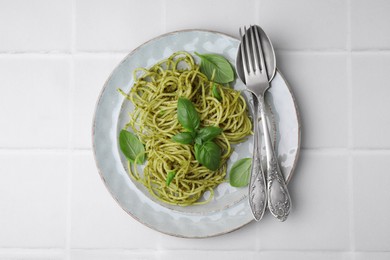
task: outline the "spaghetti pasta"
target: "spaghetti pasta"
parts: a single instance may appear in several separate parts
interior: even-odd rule
[[[248,114],[246,103],[240,92],[229,87],[217,84],[201,73],[191,54],[184,52],[177,52],[168,58],[157,63],[149,69],[141,68],[135,70],[133,75],[135,83],[128,94],[120,90],[123,95],[134,104],[134,109],[130,114],[130,119],[125,128],[130,129],[136,134],[144,145],[147,161],[142,173],[133,165],[128,165],[129,175],[135,180],[143,184],[155,198],[169,204],[183,206],[206,203],[213,198],[213,189],[225,180],[227,166],[226,163],[233,150],[232,145],[243,141],[252,132],[252,124]],[[217,126],[224,131],[213,140],[222,150],[221,165],[216,171],[212,171],[201,165],[195,158],[193,145],[186,145],[177,143],[172,140],[173,136],[183,131],[183,127],[179,123],[177,119],[177,102],[179,97],[184,97],[192,101],[200,116],[201,126]],[[167,183],[167,176],[170,171],[175,173],[174,178]],[[213,97],[212,87],[217,88],[220,98]],[[210,196],[204,200],[199,200],[206,191],[210,191]]]

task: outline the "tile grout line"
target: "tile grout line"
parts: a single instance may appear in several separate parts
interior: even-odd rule
[[[63,154],[68,152],[69,148],[67,147],[62,148],[40,147],[42,148],[36,147],[27,148],[11,147],[0,147],[0,153],[16,153],[20,152],[29,153],[38,153],[40,152],[45,153],[49,152],[54,153],[61,153]],[[80,152],[87,151],[85,152],[92,151],[92,148],[77,148],[73,147],[71,151],[78,151]]]
[[[75,251],[94,252],[100,252],[123,253],[154,253],[162,251],[165,252],[196,252],[198,251],[207,252],[253,252],[255,253],[259,251],[248,249],[210,249],[191,249],[185,248],[169,249],[143,248],[145,249],[137,248],[110,248],[100,247],[96,248],[93,247],[89,248],[74,248]],[[55,247],[51,248],[37,247],[39,248],[19,247],[13,247],[9,248],[0,248],[0,256],[3,254],[16,254],[21,253],[38,254],[42,253],[53,254],[58,254],[60,255],[64,253],[64,249]],[[349,250],[338,250],[304,249],[282,249],[278,250],[274,249],[266,249],[261,252],[293,252],[297,253],[301,252],[326,253],[349,253]],[[376,250],[372,251],[368,250],[358,250],[359,253],[363,252],[370,253],[389,253],[389,250]]]
[[[77,53],[76,50],[76,0],[72,0],[71,3],[72,7],[71,26],[71,46],[69,55],[74,56],[75,53]]]
[[[68,91],[69,99],[68,118],[69,122],[68,126],[69,128],[68,145],[67,149],[68,165],[67,191],[67,205],[66,224],[65,245],[65,259],[70,259],[70,254],[71,220],[71,212],[72,186],[73,164],[72,156],[73,126],[73,103],[74,83],[74,60],[72,56],[71,61],[70,80],[69,93]]]
[[[107,248],[101,247],[103,248],[75,248],[72,250],[83,252],[99,252],[122,253],[149,253],[172,252],[230,252],[235,252],[239,253],[241,252],[245,252],[260,253],[254,249],[241,249],[243,250],[235,249],[216,249],[218,250],[212,249],[179,249],[181,248],[173,249],[164,249],[152,248],[148,249],[132,248],[134,249],[128,248]],[[282,249],[278,250],[272,249],[266,249],[261,251],[261,253],[283,252],[304,253],[310,252],[313,253],[333,253],[337,254],[344,253],[351,253],[351,250],[334,250],[328,249],[330,250],[312,249],[294,249],[296,250],[288,249]],[[356,251],[359,252],[390,252],[385,250],[383,251]]]
[[[56,52],[52,51],[44,52],[1,52],[0,50],[0,58],[6,58],[15,57],[13,58],[21,57],[25,58],[27,57],[31,57],[35,58],[38,57],[57,58],[61,57],[64,58],[74,56],[80,56],[82,55],[94,57],[96,56],[101,57],[114,56],[118,56],[122,57],[128,54],[129,52],[125,50],[111,51],[77,51],[75,47],[70,46],[70,49],[75,48],[75,50],[70,52]]]
[[[353,91],[352,80],[352,29],[351,6],[352,2],[351,0],[347,0],[347,50],[347,79],[348,111],[348,152],[348,180],[350,189],[349,192],[349,246],[352,253],[355,251],[355,241],[354,218],[354,198],[353,175],[353,99],[352,95]]]

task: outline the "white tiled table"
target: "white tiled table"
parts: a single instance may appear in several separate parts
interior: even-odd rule
[[[390,1],[384,0],[230,0],[35,0],[0,0],[0,202],[0,259],[66,259],[79,260],[124,259],[246,259],[337,260],[390,259]],[[268,215],[259,223],[252,223],[235,232],[215,238],[196,240],[169,237],[145,227],[127,215],[112,199],[99,177],[92,156],[90,131],[94,106],[105,79],[122,58],[141,43],[166,32],[188,28],[211,29],[238,36],[238,26],[259,23],[270,36],[276,48],[278,65],[292,86],[299,105],[302,119],[302,150],[300,160],[290,187],[294,205],[290,218],[282,225]]]

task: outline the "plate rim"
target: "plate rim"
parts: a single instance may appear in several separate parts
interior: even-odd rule
[[[239,40],[238,38],[229,34],[213,30],[203,29],[185,29],[181,30],[177,30],[161,34],[146,41],[139,45],[128,53],[114,68],[104,82],[96,101],[92,118],[91,132],[92,150],[94,161],[100,177],[111,196],[122,209],[123,210],[134,219],[145,226],[155,231],[168,235],[181,238],[194,239],[200,239],[220,236],[226,234],[236,231],[254,221],[253,219],[234,228],[221,232],[205,236],[187,236],[170,232],[162,231],[143,221],[133,214],[124,208],[110,189],[106,181],[98,164],[97,159],[95,138],[96,115],[101,99],[107,88],[107,84],[114,74],[116,68],[126,61],[129,57],[140,50],[144,46],[151,42],[171,35],[189,32],[204,32],[232,38],[232,39]],[[290,85],[284,76],[278,68],[275,68],[283,80],[285,82],[294,104],[296,117],[297,117],[298,129],[297,128],[298,136],[297,151],[290,174],[286,180],[287,184],[291,181],[291,179],[294,174],[299,160],[301,148],[301,118],[299,108],[296,101],[297,101]]]

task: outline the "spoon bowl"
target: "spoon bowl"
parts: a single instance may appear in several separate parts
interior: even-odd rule
[[[268,81],[271,82],[276,72],[276,61],[274,49],[272,43],[267,35],[261,27],[257,25],[254,25],[257,29],[260,34],[260,39],[263,49],[265,63],[267,70],[268,77]],[[246,84],[245,77],[242,65],[241,44],[240,44],[238,49],[236,63],[236,70],[239,78]]]

